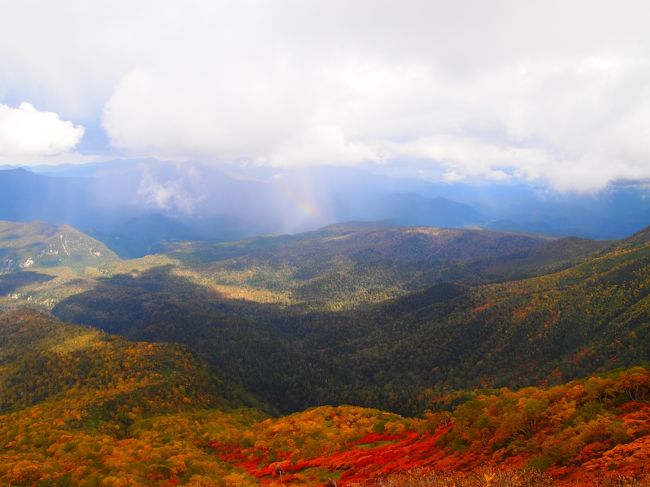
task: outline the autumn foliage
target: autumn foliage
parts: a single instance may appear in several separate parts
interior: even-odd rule
[[[503,389],[477,394],[450,412],[427,414],[424,418],[410,419],[374,410],[351,407],[322,407],[282,418],[266,420],[243,432],[236,441],[212,443],[221,459],[239,466],[264,483],[275,484],[281,475],[283,483],[325,483],[332,478],[340,485],[353,485],[369,481],[380,482],[399,473],[406,475],[416,470],[465,478],[488,466],[493,472],[518,471],[521,479],[530,478],[533,472],[543,472],[549,482],[591,485],[597,479],[650,480],[650,371],[640,367],[546,389],[528,388],[517,391]]]
[[[597,482],[648,482],[650,459],[650,371],[642,367],[620,370],[549,388],[501,389],[456,393],[430,403],[432,408],[453,405],[449,410],[429,412],[415,419],[379,410],[352,406],[323,406],[275,419],[255,409],[245,408],[236,391],[218,380],[187,350],[178,346],[125,341],[93,329],[61,323],[45,315],[25,310],[0,315],[0,338],[3,342],[0,370],[0,485],[25,486],[168,486],[325,485],[491,485],[513,486],[566,484],[591,485]]]

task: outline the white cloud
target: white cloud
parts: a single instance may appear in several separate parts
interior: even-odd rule
[[[72,150],[80,141],[84,133],[84,127],[75,125],[68,121],[62,121],[58,114],[51,112],[39,112],[30,104],[23,101],[17,109],[0,103],[0,159],[4,158],[44,156],[55,156]]]
[[[139,184],[137,195],[145,204],[162,210],[179,212],[187,214],[193,213],[196,207],[206,196],[205,194],[198,194],[197,189],[201,188],[200,174],[194,167],[190,166],[184,170],[179,169],[173,178],[165,178],[155,174],[145,168],[144,176]]]
[[[650,32],[647,28],[650,6],[644,1],[594,2],[588,0],[535,2],[499,0],[493,2],[408,0],[317,0],[225,0],[213,2],[125,1],[97,2],[28,0],[4,4],[0,34],[22,42],[0,42],[0,61],[14,77],[0,80],[0,93],[18,92],[26,99],[40,99],[63,116],[100,119],[114,147],[130,155],[226,162],[237,160],[262,165],[352,164],[369,161],[387,164],[398,157],[420,158],[423,169],[440,168],[447,179],[478,177],[495,179],[514,178],[546,182],[561,190],[592,191],[618,179],[650,179]]]

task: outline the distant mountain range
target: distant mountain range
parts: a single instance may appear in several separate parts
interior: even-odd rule
[[[596,195],[585,196],[555,193],[528,186],[497,184],[475,186],[459,183],[449,184],[391,177],[355,168],[314,168],[310,170],[259,170],[235,167],[218,169],[197,163],[179,164],[153,160],[115,161],[85,165],[44,166],[27,170],[18,168],[0,171],[0,219],[26,222],[40,220],[55,224],[68,224],[85,230],[124,257],[135,257],[158,251],[165,242],[190,239],[233,240],[264,234],[296,233],[343,221],[379,221],[400,225],[420,225],[455,228],[484,228],[513,232],[606,239],[622,238],[650,224],[650,207],[647,189],[641,185],[615,185]]]

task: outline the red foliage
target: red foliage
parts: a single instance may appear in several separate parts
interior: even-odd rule
[[[482,305],[480,305],[472,309],[472,312],[476,314],[480,313],[489,309],[493,306],[493,304],[489,302]]]
[[[332,471],[339,478],[338,485],[350,485],[384,477],[391,474],[416,470],[450,473],[462,476],[486,467],[504,471],[525,467],[541,453],[523,449],[517,451],[497,446],[497,441],[504,441],[497,431],[490,433],[488,429],[463,431],[455,422],[438,422],[433,429],[414,429],[392,430],[390,434],[382,434],[370,431],[357,439],[341,444],[341,449],[317,456],[300,457],[300,449],[291,451],[255,446],[244,448],[234,445],[216,443],[212,444],[221,460],[234,464],[259,479],[261,484],[273,483],[281,471],[284,484],[309,480],[312,485],[316,482],[313,470],[303,474],[309,468],[325,474]],[[586,420],[584,434],[587,439],[574,454],[563,461],[550,464],[546,473],[555,478],[559,484],[590,485],[598,478],[617,476],[644,478],[650,473],[650,404],[642,401],[630,401],[613,409],[617,413],[609,416],[609,425],[615,424],[629,438],[621,442],[610,437],[603,437],[597,420]],[[532,440],[549,448],[561,448],[567,442],[560,437],[553,437],[551,431],[541,426],[534,430]],[[464,447],[452,448],[447,443],[451,432],[464,443]],[[565,389],[566,397],[584,393],[582,386]],[[273,437],[282,440],[284,432]],[[497,408],[493,411],[485,410],[492,414],[499,414]],[[414,420],[412,428],[416,428],[419,420]]]

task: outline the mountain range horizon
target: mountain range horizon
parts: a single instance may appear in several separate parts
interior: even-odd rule
[[[235,240],[265,234],[295,233],[347,221],[364,221],[403,225],[425,225],[454,228],[479,228],[524,233],[536,233],[556,237],[572,236],[600,239],[619,239],[641,229],[650,219],[647,185],[640,182],[613,185],[598,193],[587,195],[558,193],[522,184],[483,183],[479,184],[432,182],[421,179],[397,178],[358,168],[313,168],[309,170],[250,170],[244,167],[227,171],[202,164],[176,163],[148,159],[111,161],[92,164],[48,166],[0,170],[1,205],[0,218],[17,221],[41,220],[56,224],[68,223],[88,231],[124,256],[143,256],[166,240],[195,239]]]

